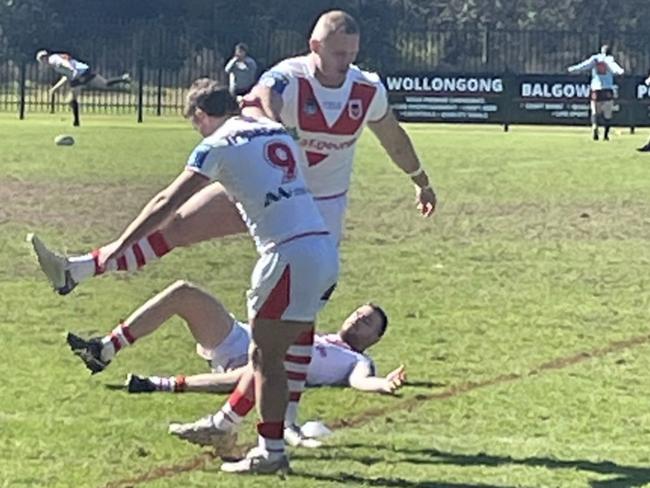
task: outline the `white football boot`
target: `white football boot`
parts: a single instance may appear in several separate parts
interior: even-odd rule
[[[290,473],[289,457],[285,453],[273,455],[257,447],[255,447],[249,451],[244,459],[234,462],[226,462],[221,465],[221,471],[229,473],[242,474],[271,474],[278,473],[282,475]]]
[[[237,433],[220,429],[214,424],[213,415],[209,415],[194,422],[188,423],[173,423],[169,425],[168,432],[170,434],[194,444],[202,446],[210,446],[215,448],[219,454],[229,454],[235,446],[237,438]]]
[[[39,264],[41,269],[48,279],[55,290],[61,295],[65,295],[71,292],[77,284],[71,277],[68,267],[69,264],[66,258],[50,250],[36,234],[27,234],[27,240],[32,246],[37,256]]]

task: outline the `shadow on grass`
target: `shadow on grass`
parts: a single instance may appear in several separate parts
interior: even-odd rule
[[[623,465],[610,461],[566,460],[542,457],[515,458],[511,456],[497,456],[481,453],[471,455],[446,452],[433,448],[400,449],[378,444],[370,444],[353,443],[334,446],[324,446],[320,449],[336,451],[341,450],[347,451],[344,455],[339,454],[331,455],[323,451],[314,455],[307,455],[303,452],[295,453],[292,457],[296,459],[333,460],[345,458],[370,466],[377,463],[392,464],[399,464],[403,463],[423,465],[438,465],[443,464],[461,466],[477,466],[494,467],[508,465],[522,466],[585,471],[614,477],[607,480],[591,480],[589,486],[596,488],[630,488],[643,486],[650,482],[650,467],[633,466]],[[311,477],[318,480],[338,480],[354,484],[366,484],[370,486],[401,487],[453,487],[477,487],[486,488],[493,485],[477,484],[451,484],[444,482],[428,481],[418,482],[401,479],[367,478],[341,473],[332,476],[312,475],[296,473],[306,477]],[[355,455],[354,450],[365,449],[384,454],[375,456]],[[397,458],[390,460],[390,456]]]

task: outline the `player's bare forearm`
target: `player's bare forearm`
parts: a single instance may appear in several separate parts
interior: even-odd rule
[[[383,119],[377,122],[369,123],[369,127],[378,138],[380,143],[384,148],[393,162],[406,173],[412,173],[416,171],[420,168],[420,162],[410,138],[395,118],[391,111]]]
[[[350,378],[350,386],[355,389],[361,391],[373,393],[382,393],[387,394],[393,393],[389,390],[389,386],[387,380],[383,378],[372,376],[357,378]]]
[[[409,176],[415,186],[417,207],[423,216],[428,217],[434,213],[437,201],[437,197],[426,172],[421,164],[409,137],[390,111],[382,120],[368,124],[375,134],[393,162]]]

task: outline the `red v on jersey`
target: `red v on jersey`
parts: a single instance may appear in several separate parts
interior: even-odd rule
[[[365,120],[368,109],[377,90],[374,86],[354,82],[347,101],[344,105],[340,115],[332,126],[328,125],[320,105],[308,80],[304,78],[299,78],[299,87],[298,125],[300,130],[309,132],[324,133],[335,135],[352,135],[356,133]]]

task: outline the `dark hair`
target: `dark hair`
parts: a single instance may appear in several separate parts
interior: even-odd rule
[[[208,78],[201,78],[193,82],[187,94],[183,114],[186,118],[190,118],[198,108],[208,115],[218,117],[237,114],[239,110],[236,102],[230,93],[227,87],[221,85],[215,81]]]
[[[371,302],[368,302],[367,305],[369,306],[381,316],[382,322],[380,330],[378,335],[381,337],[385,334],[388,324],[388,319],[387,315],[383,309],[379,306]]]
[[[247,54],[249,51],[249,49],[246,43],[241,42],[236,44],[235,49],[239,49],[245,51]]]

